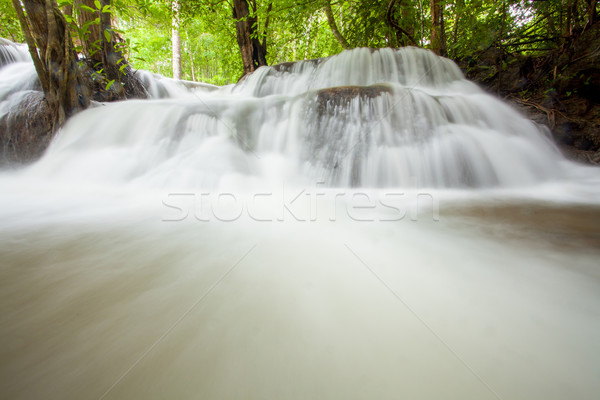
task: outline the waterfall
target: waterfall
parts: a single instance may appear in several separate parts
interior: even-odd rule
[[[263,67],[236,84],[224,87],[177,81],[144,71],[136,71],[153,99],[96,104],[71,118],[55,136],[40,160],[24,166],[0,169],[0,392],[11,398],[142,398],[269,399],[292,398],[370,399],[595,399],[600,391],[600,278],[599,271],[600,172],[564,159],[546,131],[467,79],[453,62],[420,48],[355,49],[327,58]],[[33,66],[22,46],[1,42],[0,53],[0,120],[39,89]]]
[[[15,102],[15,98],[11,99],[13,95],[17,98],[21,97],[28,91],[36,89],[37,79],[35,69],[25,45],[18,45],[0,37],[0,116]]]
[[[0,68],[8,64],[18,62],[25,62],[30,61],[30,57],[26,45],[20,44],[16,44],[0,37]]]
[[[103,161],[96,157],[106,148],[118,149],[124,162],[109,169],[114,179],[134,178],[159,187],[173,180],[172,174],[187,187],[214,180],[220,165],[222,173],[260,179],[265,170],[278,168],[267,160],[280,159],[286,164],[284,180],[322,182],[329,187],[415,187],[450,188],[521,187],[565,178],[574,166],[564,161],[544,130],[464,78],[455,64],[428,51],[410,47],[397,50],[355,49],[323,60],[307,61],[262,68],[239,84],[222,88],[196,84],[186,84],[140,72],[148,91],[161,101],[148,102],[135,101],[100,106],[74,117],[64,128],[43,159],[34,169],[51,176],[82,170],[75,164],[80,159],[97,160],[98,164],[88,167],[97,170],[103,169]],[[174,161],[182,167],[178,171],[171,168]],[[78,157],[62,157],[75,151]]]

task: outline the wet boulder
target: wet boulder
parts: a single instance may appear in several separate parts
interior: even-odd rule
[[[28,91],[13,95],[11,99],[3,104],[4,112],[0,114],[0,165],[17,164],[33,161],[41,156],[48,145],[52,136],[53,129],[51,112],[42,92],[34,91]]]

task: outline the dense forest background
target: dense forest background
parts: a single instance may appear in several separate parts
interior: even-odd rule
[[[222,85],[234,82],[262,65],[325,57],[356,47],[397,47],[410,45],[427,48],[456,61],[468,77],[525,108],[553,130],[558,142],[580,150],[597,152],[600,148],[600,106],[600,48],[597,0],[421,0],[410,2],[405,0],[333,1],[329,0],[277,1],[238,0],[187,1],[176,0],[0,0],[0,36],[18,42],[26,42],[41,55],[36,66],[44,91],[59,124],[74,112],[87,106],[89,98],[108,101],[143,96],[141,88],[131,79],[133,67],[176,78]],[[93,78],[92,95],[78,90],[87,75]],[[89,72],[81,74],[71,66],[76,62],[87,65]],[[62,74],[55,73],[57,63]]]
[[[509,0],[503,1],[491,0],[347,1],[312,0],[298,1],[281,0],[275,1],[218,1],[128,0],[97,1],[91,0],[61,0],[58,5],[67,17],[77,17],[88,10],[101,9],[109,3],[113,29],[126,44],[126,56],[135,67],[173,77],[173,51],[181,53],[181,79],[223,84],[235,82],[242,75],[243,63],[236,38],[236,20],[252,21],[251,36],[264,44],[267,64],[323,57],[338,53],[345,48],[364,47],[378,48],[411,45],[430,48],[455,60],[464,59],[492,47],[498,48],[509,54],[540,54],[564,45],[567,40],[593,24],[598,16],[597,0]],[[0,0],[0,36],[21,43],[24,39],[12,1]],[[234,17],[234,9],[240,2],[246,5],[249,14]],[[173,29],[180,39],[180,46],[174,45]]]

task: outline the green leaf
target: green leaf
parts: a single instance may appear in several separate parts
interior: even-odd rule
[[[105,30],[104,32],[104,36],[105,36],[107,42],[110,42],[111,40],[111,35],[109,31]]]
[[[97,9],[97,10],[101,10],[102,8],[102,6],[99,0],[95,0],[94,3]]]
[[[114,84],[115,80],[113,79],[114,80],[110,80],[106,86],[106,90],[110,90],[108,89]]]
[[[80,8],[89,12],[94,13],[97,11],[92,8],[88,6],[84,5],[79,5]]]
[[[111,13],[112,11],[110,5],[105,5],[102,9],[102,13]]]

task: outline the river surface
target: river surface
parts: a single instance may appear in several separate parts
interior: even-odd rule
[[[464,79],[454,63],[419,49],[395,51],[358,49],[320,62],[304,62],[288,68],[264,68],[236,86],[222,88],[178,83],[140,71],[154,100],[99,105],[74,117],[58,134],[45,155],[33,165],[0,171],[0,394],[9,399],[160,399],[164,398],[225,399],[598,399],[600,380],[600,172],[565,160],[541,129]],[[0,92],[5,102],[30,88],[32,69],[22,68],[21,87],[11,86],[6,68],[14,75],[24,56],[0,70]]]

